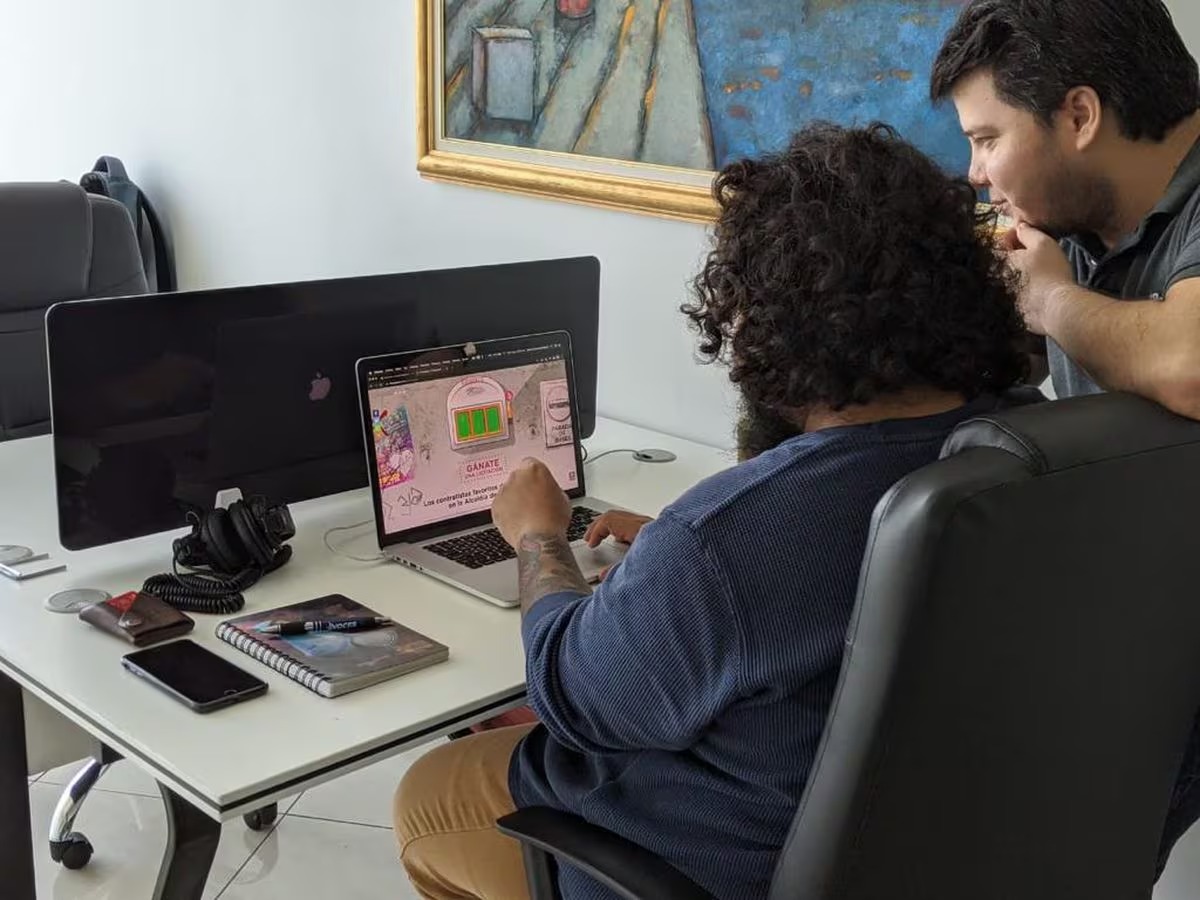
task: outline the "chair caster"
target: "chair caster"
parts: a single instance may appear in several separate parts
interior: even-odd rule
[[[268,829],[276,820],[278,812],[278,805],[274,803],[243,815],[243,819],[247,827],[252,831],[259,832]]]
[[[71,832],[61,841],[50,841],[50,855],[53,860],[69,870],[79,870],[87,866],[94,852],[89,840],[82,834],[77,832]]]

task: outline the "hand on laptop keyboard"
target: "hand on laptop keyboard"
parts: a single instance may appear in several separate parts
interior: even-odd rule
[[[426,546],[427,550],[471,569],[475,569],[516,558],[516,554],[495,527],[459,536]],[[599,513],[586,507],[578,506],[573,508],[567,535],[569,541],[573,542],[583,539],[593,521],[599,517]]]
[[[652,518],[621,510],[611,510],[598,517],[592,522],[583,538],[591,548],[595,548],[610,536],[620,543],[631,544],[642,528],[653,520]]]

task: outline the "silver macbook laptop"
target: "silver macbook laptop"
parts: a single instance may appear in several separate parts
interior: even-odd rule
[[[357,373],[378,539],[383,552],[397,561],[501,606],[519,605],[516,555],[491,524],[491,503],[513,468],[530,456],[545,462],[573,503],[573,515],[568,535],[583,573],[591,581],[623,557],[627,548],[610,540],[593,550],[581,541],[591,521],[613,506],[586,496],[569,335],[560,332],[359,359]]]

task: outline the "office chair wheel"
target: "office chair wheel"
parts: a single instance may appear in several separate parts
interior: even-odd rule
[[[244,815],[243,819],[247,827],[251,830],[256,832],[263,831],[270,827],[276,820],[278,812],[277,804],[272,804],[253,811]]]
[[[87,866],[94,852],[89,840],[82,834],[77,832],[71,832],[61,841],[50,841],[50,853],[53,860],[69,870],[79,870]]]

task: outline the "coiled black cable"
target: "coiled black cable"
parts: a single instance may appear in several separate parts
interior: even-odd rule
[[[156,596],[180,611],[205,614],[224,615],[240,611],[245,603],[242,593],[260,580],[265,571],[256,567],[248,569],[236,575],[228,575],[212,572],[180,572],[178,564],[174,564],[174,572],[152,576],[143,583],[142,591]]]

